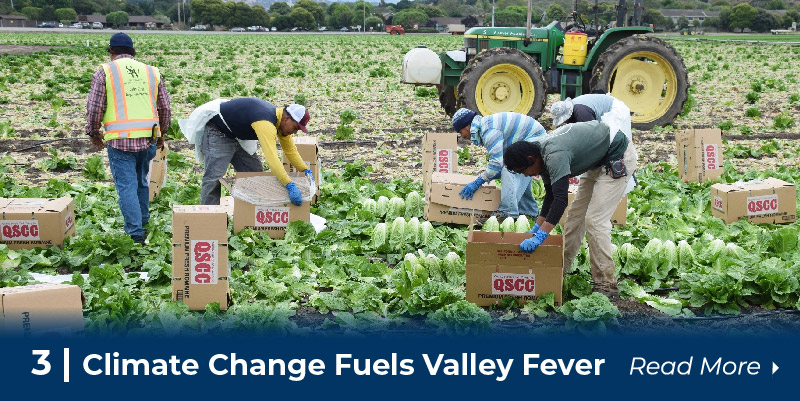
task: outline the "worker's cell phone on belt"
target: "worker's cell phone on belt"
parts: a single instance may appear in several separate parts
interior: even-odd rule
[[[613,179],[617,179],[626,176],[627,174],[623,159],[618,159],[610,162],[608,167],[608,171]]]

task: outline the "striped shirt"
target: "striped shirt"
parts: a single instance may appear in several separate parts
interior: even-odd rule
[[[503,165],[503,150],[512,144],[521,141],[533,142],[538,137],[545,135],[546,131],[540,123],[527,115],[511,112],[502,112],[483,117],[474,118],[470,129],[478,143],[486,147],[489,157],[487,168],[480,176],[487,182],[500,176]]]
[[[101,66],[93,75],[87,105],[87,123],[85,127],[85,131],[87,135],[95,132],[99,132],[102,125],[102,120],[107,107],[106,92],[106,79],[104,70]],[[158,85],[157,106],[157,111],[160,127],[162,134],[166,132],[171,123],[171,117],[170,98],[165,86],[163,76],[162,76]],[[122,151],[135,152],[142,151],[150,146],[150,138],[143,138],[115,139],[108,141],[108,145]],[[132,58],[131,55],[123,54],[114,57],[112,61],[123,58]]]

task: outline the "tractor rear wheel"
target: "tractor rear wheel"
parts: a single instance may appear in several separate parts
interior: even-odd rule
[[[458,99],[456,93],[456,87],[448,85],[437,85],[439,97],[440,104],[443,109],[448,116],[452,116],[457,110],[459,106]]]
[[[468,108],[485,116],[500,112],[515,112],[528,115],[536,119],[542,114],[546,98],[546,84],[541,68],[531,57],[516,49],[501,47],[487,50],[479,54],[472,59],[462,73],[458,87],[459,103]]]
[[[648,130],[655,126],[663,126],[671,123],[683,110],[683,106],[688,97],[688,73],[682,58],[673,47],[660,39],[641,35],[635,35],[620,40],[608,48],[599,58],[594,68],[590,84],[591,90],[605,92],[624,102],[632,111],[632,127],[641,130]]]

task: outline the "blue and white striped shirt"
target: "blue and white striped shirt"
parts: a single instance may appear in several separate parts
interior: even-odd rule
[[[499,176],[503,167],[503,149],[514,143],[521,141],[531,142],[546,134],[544,127],[536,120],[526,115],[512,112],[502,112],[483,117],[477,116],[473,119],[470,130],[472,134],[473,143],[485,146],[489,155],[489,160],[485,171],[479,176],[488,182]]]

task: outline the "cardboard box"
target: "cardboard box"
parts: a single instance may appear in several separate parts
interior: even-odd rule
[[[165,186],[167,173],[167,156],[169,152],[166,142],[162,149],[158,149],[156,155],[150,162],[147,180],[149,184],[149,200],[153,201],[155,197],[160,193],[161,189]]]
[[[319,153],[318,142],[316,138],[307,136],[296,136],[293,138],[296,147],[301,158],[312,172],[316,185],[317,185],[315,197],[311,202],[315,204],[319,195],[319,187],[321,183],[321,167],[319,157]],[[289,161],[284,152],[282,152],[282,159],[284,168],[289,173],[294,173],[298,172]]]
[[[627,194],[620,200],[611,217],[612,225],[620,226],[624,226],[626,224],[627,204]],[[570,186],[568,194],[568,203],[567,208],[558,223],[563,227],[566,220],[569,208],[574,199],[575,195],[577,192],[577,186]]]
[[[54,245],[62,245],[65,237],[75,235],[75,220],[73,199],[67,197],[53,199],[31,198],[20,198],[12,199],[0,198],[0,243],[4,243],[11,249],[31,249],[37,247],[46,247]]]
[[[428,133],[423,136],[422,144],[423,189],[426,194],[429,189],[432,172],[442,173],[456,173],[458,169],[457,141],[458,137],[458,133]]]
[[[430,190],[426,195],[426,203],[424,211],[424,218],[429,221],[436,222],[462,224],[466,225],[470,224],[473,218],[488,217],[499,206],[501,191],[492,183],[485,184],[478,189],[471,200],[462,199],[459,193],[465,186],[475,180],[475,176],[434,172],[431,176]]]
[[[219,302],[221,310],[227,309],[229,303],[228,216],[223,206],[215,205],[173,205],[173,238],[172,301],[184,302],[191,310],[204,310],[208,303]]]
[[[702,182],[719,178],[723,172],[723,162],[722,133],[720,129],[688,129],[676,133],[677,160],[680,177],[684,182],[697,181]]]
[[[246,228],[250,228],[256,231],[264,231],[272,238],[282,238],[285,234],[287,226],[289,222],[299,220],[308,222],[310,219],[310,202],[303,202],[301,206],[297,206],[289,202],[279,206],[258,206],[242,200],[234,198],[234,233],[237,233]],[[272,173],[267,172],[236,173],[236,179],[255,176],[263,176],[272,177],[272,179],[277,180]],[[290,173],[290,177],[300,177],[303,173]]]
[[[558,235],[550,235],[534,253],[527,253],[520,251],[520,243],[532,235],[528,233],[510,233],[477,231],[471,230],[468,234],[466,250],[466,300],[481,306],[488,306],[499,302],[506,296],[517,298],[522,304],[540,295],[551,292],[555,293],[555,303],[560,306],[562,302],[563,270],[563,237]]]
[[[84,300],[80,287],[74,285],[56,284],[47,284],[0,288],[0,334],[9,336],[38,337],[69,336],[84,331],[82,309]]]
[[[760,184],[739,185],[723,184],[715,184],[711,186],[711,207],[712,215],[721,219],[728,224],[738,221],[742,217],[755,224],[766,223],[774,224],[791,223],[796,221],[796,185],[774,178],[767,178]]]

